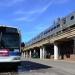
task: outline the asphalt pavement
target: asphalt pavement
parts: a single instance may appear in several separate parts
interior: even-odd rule
[[[12,68],[11,69],[7,68],[9,70],[7,70],[4,68],[3,67],[0,71],[0,75],[75,75],[75,71],[74,73],[75,67],[75,63],[74,62],[72,63],[63,61],[59,61],[47,60],[43,59],[45,60],[35,59],[22,59],[21,64],[22,65],[19,65],[16,69]],[[64,67],[61,67],[62,66]]]
[[[72,75],[70,74],[75,75],[75,61],[71,61],[63,60],[56,60],[44,59],[23,59],[24,61],[28,61],[35,62],[46,65],[52,67],[52,69],[57,69],[58,70],[59,68],[60,72],[65,72],[63,73],[67,72],[66,73]],[[66,75],[67,74],[65,74],[65,75]]]

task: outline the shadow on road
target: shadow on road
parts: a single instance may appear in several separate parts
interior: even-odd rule
[[[43,69],[52,68],[51,66],[44,65],[42,64],[29,61],[22,61],[21,63],[21,67],[20,65],[18,70],[22,71],[26,71],[35,70]]]
[[[29,61],[23,61],[20,63],[22,64],[17,67],[14,67],[11,65],[9,65],[13,67],[10,68],[7,66],[3,66],[3,68],[1,64],[0,66],[0,73],[5,72],[24,72],[32,70],[37,70],[42,69],[53,68],[50,66],[44,65],[42,64]]]

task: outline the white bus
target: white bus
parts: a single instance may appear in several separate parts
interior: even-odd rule
[[[5,63],[3,64],[7,63],[12,64],[17,64],[18,65],[19,64],[21,60],[20,61],[21,53],[21,38],[19,30],[17,28],[2,26],[0,26],[0,63]]]

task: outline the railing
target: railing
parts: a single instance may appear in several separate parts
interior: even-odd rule
[[[70,27],[64,30],[60,31],[51,37],[49,35],[48,37],[41,40],[31,45],[26,47],[26,49],[29,48],[39,45],[40,46],[42,44],[50,43],[51,39],[53,42],[60,39],[61,38],[62,39],[64,37],[70,38],[74,36],[75,36],[75,27],[72,28]],[[70,33],[73,32],[72,34]],[[41,43],[41,44],[40,45],[40,43]]]

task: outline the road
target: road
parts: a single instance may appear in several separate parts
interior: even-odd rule
[[[15,69],[8,69],[7,67],[7,70],[4,68],[3,67],[0,71],[0,75],[75,75],[73,74],[72,74],[63,70],[52,66],[48,66],[43,64],[37,63],[30,61],[23,61],[22,60],[21,65],[19,65],[17,69],[13,70]]]

